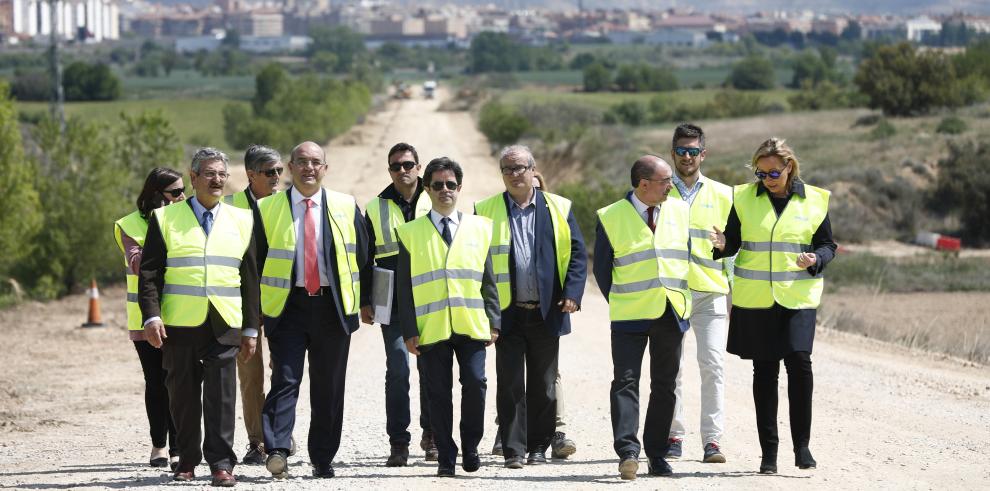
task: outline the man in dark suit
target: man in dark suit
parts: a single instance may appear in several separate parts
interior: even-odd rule
[[[259,212],[264,223],[265,235],[259,239],[258,254],[266,258],[261,280],[262,309],[266,336],[273,361],[271,385],[263,410],[263,427],[268,469],[275,477],[288,476],[288,456],[304,362],[309,352],[312,413],[307,447],[315,478],[332,478],[335,474],[332,461],[340,445],[344,399],[344,386],[351,333],[359,327],[359,312],[361,281],[370,286],[370,272],[367,262],[367,236],[361,215],[353,197],[325,189],[320,184],[328,168],[323,149],[313,142],[304,142],[293,149],[289,163],[293,184],[289,190],[259,201]]]
[[[237,484],[232,472],[237,460],[233,450],[236,394],[235,363],[239,348],[248,359],[254,354],[259,325],[259,296],[252,213],[220,203],[227,175],[227,156],[215,149],[203,148],[193,156],[190,175],[196,196],[183,203],[157,209],[150,221],[139,276],[139,302],[144,320],[145,335],[150,344],[163,349],[163,364],[167,372],[166,382],[181,458],[173,478],[180,482],[194,479],[194,469],[204,456],[211,467],[213,485],[229,487]],[[200,426],[201,415],[206,434],[205,440],[201,438]]]
[[[534,189],[535,160],[526,146],[514,145],[501,150],[499,163],[506,191],[475,204],[476,213],[493,220],[493,260],[502,311],[502,334],[496,345],[496,367],[498,378],[497,402],[500,438],[507,468],[522,469],[524,456],[528,464],[546,464],[546,452],[556,434],[556,397],[555,388],[559,351],[559,337],[570,332],[570,314],[579,309],[587,274],[587,258],[581,233],[571,209],[571,202],[565,198]]]
[[[622,479],[631,480],[636,478],[641,445],[637,435],[639,427],[639,382],[643,356],[648,344],[650,352],[650,397],[646,417],[643,442],[648,460],[650,475],[669,476],[673,471],[665,459],[675,402],[675,381],[679,368],[681,340],[689,325],[683,319],[690,317],[691,295],[687,285],[689,250],[689,207],[684,201],[667,198],[672,186],[672,168],[659,157],[648,155],[636,160],[631,169],[632,190],[625,198],[599,210],[593,269],[600,291],[608,299],[611,324],[611,348],[614,372],[610,393],[614,448],[620,459],[619,470]]]

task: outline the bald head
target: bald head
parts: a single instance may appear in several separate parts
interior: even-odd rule
[[[320,160],[325,163],[325,153],[322,147],[314,142],[310,141],[306,141],[299,144],[294,147],[291,152],[291,157],[294,161],[300,154],[305,153],[309,155],[317,154],[320,156]]]
[[[656,174],[662,169],[666,169],[668,172],[672,172],[670,165],[660,157],[653,155],[644,155],[637,159],[634,163],[631,170],[631,185],[634,189],[638,187],[642,179],[649,179]]]

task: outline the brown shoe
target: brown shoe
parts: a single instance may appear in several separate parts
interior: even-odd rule
[[[192,481],[195,477],[194,468],[184,469],[180,467],[174,471],[173,476],[173,480],[183,482]]]
[[[217,487],[232,487],[236,485],[236,480],[230,471],[223,469],[213,470],[211,485]]]

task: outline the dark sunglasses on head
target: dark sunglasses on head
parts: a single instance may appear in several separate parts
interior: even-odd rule
[[[166,190],[163,190],[163,194],[168,194],[172,196],[173,198],[177,198],[181,196],[185,191],[185,190],[184,186],[183,188],[178,188]]]
[[[279,176],[284,172],[284,168],[282,167],[275,167],[277,168],[272,168],[261,172],[265,175],[270,178],[274,177]]]
[[[414,168],[417,164],[413,161],[405,161],[401,162],[395,162],[389,164],[388,169],[392,172],[399,172],[400,167],[404,170],[408,171]]]
[[[439,191],[443,190],[444,186],[449,190],[453,191],[457,189],[458,185],[456,181],[449,181],[443,182],[438,181],[431,183],[431,186],[434,191]]]
[[[779,170],[775,169],[768,172],[764,172],[759,170],[755,171],[755,175],[759,180],[763,180],[769,177],[773,179],[778,179],[782,174],[783,169]]]
[[[674,148],[675,155],[682,157],[689,154],[692,158],[698,156],[702,152],[702,148],[692,147],[681,147],[679,146]]]

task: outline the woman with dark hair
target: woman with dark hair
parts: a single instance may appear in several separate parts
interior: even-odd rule
[[[780,361],[784,362],[787,371],[790,426],[796,466],[801,469],[815,468],[817,464],[809,449],[811,427],[813,380],[811,357],[817,311],[824,285],[822,273],[826,265],[835,257],[836,245],[832,238],[828,209],[830,193],[826,190],[806,184],[799,177],[799,160],[783,139],[771,138],[761,144],[753,156],[752,165],[758,182],[735,186],[733,204],[724,233],[716,227],[710,235],[715,259],[736,254],[727,351],[753,361],[753,390],[759,439],[762,451],[760,474],[777,473],[778,434],[777,430],[778,380]]]
[[[175,450],[166,451],[166,440],[170,449],[176,449],[175,430],[169,410],[169,399],[165,384],[165,371],[162,367],[162,352],[149,344],[144,337],[141,312],[137,302],[137,275],[140,268],[143,246],[148,227],[148,218],[154,209],[186,199],[185,189],[181,174],[170,168],[159,167],[152,170],[147,177],[142,190],[136,202],[137,210],[115,222],[114,227],[114,236],[124,257],[127,282],[127,325],[130,339],[134,344],[141,363],[145,381],[145,403],[153,446],[149,463],[153,467],[164,467],[171,464],[173,471],[178,463],[178,456]]]

